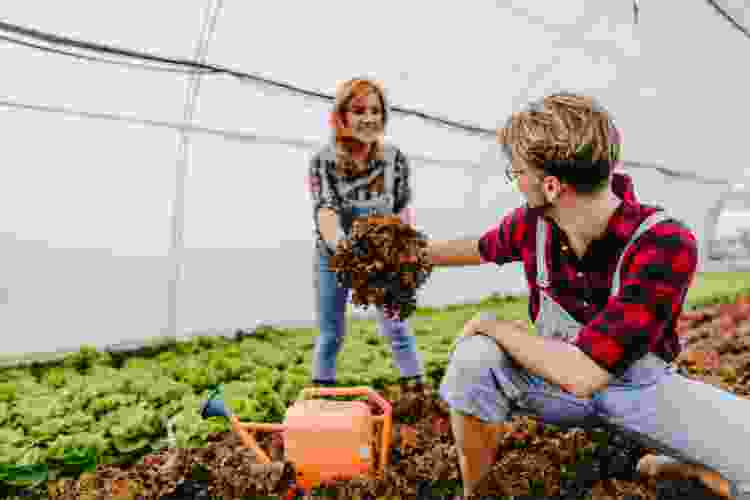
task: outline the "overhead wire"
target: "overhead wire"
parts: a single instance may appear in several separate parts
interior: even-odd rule
[[[724,8],[719,5],[717,1],[713,0],[707,0],[708,4],[712,6],[718,14],[725,18],[729,22],[738,30],[744,34],[750,40],[750,31],[747,27],[743,26],[732,17]]]
[[[248,132],[213,128],[194,125],[189,123],[139,118],[120,114],[85,111],[73,109],[67,107],[24,103],[0,98],[0,106],[17,109],[58,114],[83,118],[121,122],[133,125],[149,126],[158,128],[210,135],[241,143],[247,143],[284,145],[299,149],[318,150],[325,145],[321,142],[303,139],[295,139],[278,136],[265,136]],[[477,168],[481,165],[475,162],[460,160],[445,160],[417,154],[410,154],[410,158],[427,163],[436,164],[464,169],[468,166]]]
[[[52,43],[65,45],[93,51],[158,62],[197,69],[210,74],[227,74],[243,80],[248,80],[287,90],[293,93],[330,101],[335,97],[320,92],[304,89],[290,84],[211,64],[207,64],[186,59],[168,58],[147,53],[113,47],[109,45],[78,40],[0,21],[0,31],[3,30]],[[416,116],[425,120],[439,123],[446,126],[495,138],[496,131],[443,118],[398,106],[391,106],[391,110],[403,114]],[[625,167],[654,169],[670,177],[684,177],[710,184],[732,184],[731,181],[706,178],[693,173],[680,172],[656,165],[625,160],[623,163]],[[13,103],[6,101],[0,101],[0,105],[19,104],[16,106],[31,109],[33,105]],[[198,130],[196,128],[183,124],[176,125],[170,124],[173,128]],[[105,114],[84,112],[72,112],[84,116],[98,115],[101,119]],[[108,119],[123,119],[123,117],[116,115],[106,115]],[[79,57],[79,55],[60,51],[64,55]],[[152,120],[144,120],[140,122],[146,124],[157,123]],[[237,136],[221,131],[225,137]],[[293,141],[286,139],[284,144],[289,144]],[[125,120],[133,122],[132,117]],[[57,112],[65,112],[70,110],[63,111],[58,109]],[[181,71],[186,72],[182,67]]]
[[[0,41],[4,41],[9,43],[23,46],[46,52],[75,58],[83,60],[144,70],[185,74],[197,74],[212,73],[215,71],[207,70],[191,70],[180,68],[172,68],[162,67],[146,64],[142,64],[119,61],[92,56],[85,55],[32,43],[6,36],[0,34]]]
[[[279,144],[301,149],[316,150],[321,148],[324,144],[320,142],[311,140],[286,138],[279,136],[265,136],[252,133],[198,126],[193,124],[141,118],[116,114],[75,110],[68,107],[23,103],[0,99],[0,106],[86,118],[123,122],[135,125],[141,125],[193,133],[200,133],[242,143]],[[694,174],[675,171],[661,166],[633,161],[624,161],[623,165],[629,168],[657,170],[665,176],[677,178],[687,178],[709,184],[731,184],[729,181],[704,177]],[[409,157],[420,162],[435,164],[451,167],[462,168],[470,167],[479,168],[481,164],[469,161],[440,159],[423,155],[409,153]]]
[[[215,74],[223,73],[240,79],[244,79],[283,89],[297,94],[329,101],[333,100],[334,96],[302,88],[291,84],[212,64],[199,63],[188,59],[170,58],[156,55],[149,53],[119,48],[104,44],[83,41],[64,36],[43,32],[39,30],[20,26],[0,21],[0,31],[5,31],[56,44],[71,46],[87,50],[152,61],[210,71]],[[451,127],[485,135],[495,136],[495,130],[480,127],[450,120],[418,111],[392,105],[391,110],[402,114],[411,115]]]
[[[31,28],[24,27],[0,21],[0,30],[22,35],[31,38],[54,44],[74,47],[91,51],[111,54],[138,59],[164,63],[179,66],[185,66],[200,67],[200,69],[215,69],[192,62],[188,59],[183,59],[167,58],[150,54],[145,52],[140,52],[127,49],[123,49],[104,44],[83,41],[72,38],[44,32]]]
[[[690,172],[682,172],[674,170],[661,166],[650,163],[646,163],[629,160],[623,161],[623,165],[629,168],[655,170],[667,177],[678,178],[688,178],[706,184],[718,184],[720,185],[733,184],[727,180],[709,178]]]

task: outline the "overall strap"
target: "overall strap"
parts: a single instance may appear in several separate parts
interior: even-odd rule
[[[394,213],[396,200],[394,191],[395,185],[395,163],[398,150],[394,146],[388,145],[384,145],[385,174],[384,185],[384,192],[385,200],[389,213]]]
[[[330,186],[329,182],[327,166],[327,162],[334,161],[335,163],[335,155],[332,146],[328,145],[319,154],[318,158],[322,166],[320,174],[321,182],[321,192],[324,193],[333,192],[332,186]]]
[[[546,248],[548,224],[543,217],[539,217],[537,222],[536,241],[537,265],[537,285],[542,288],[547,288],[550,284],[547,273],[546,258]]]
[[[619,292],[621,276],[621,268],[625,254],[640,236],[649,230],[655,225],[669,219],[675,219],[669,215],[662,209],[659,210],[644,220],[634,233],[622,252],[619,258],[612,284],[611,294],[615,295]]]

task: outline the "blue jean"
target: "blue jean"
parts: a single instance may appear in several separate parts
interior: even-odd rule
[[[750,462],[748,455],[750,444],[750,400],[738,397],[727,391],[681,376],[674,367],[653,356],[647,356],[634,364],[625,374],[589,399],[581,399],[542,378],[531,375],[503,350],[494,339],[481,335],[461,338],[457,341],[440,388],[440,395],[452,409],[492,423],[509,421],[514,415],[532,415],[547,423],[568,427],[582,427],[603,425],[623,432],[650,448],[684,463],[698,464],[718,472],[730,482],[733,495],[739,500],[750,500]]]
[[[342,347],[346,329],[345,312],[349,289],[338,286],[335,273],[328,269],[328,256],[316,249],[317,264],[314,274],[316,301],[316,308],[320,333],[316,340],[313,362],[312,380],[324,382],[336,382],[336,358]],[[401,377],[408,378],[423,375],[423,365],[417,351],[416,340],[411,331],[407,320],[399,321],[386,319],[381,308],[376,308],[376,317],[379,335],[390,339],[394,360],[400,371]]]

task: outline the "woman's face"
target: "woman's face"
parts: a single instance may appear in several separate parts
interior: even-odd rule
[[[345,114],[346,122],[351,128],[354,138],[364,143],[370,144],[376,141],[383,132],[383,110],[377,93],[371,91],[366,94],[352,98],[347,109],[345,109]]]

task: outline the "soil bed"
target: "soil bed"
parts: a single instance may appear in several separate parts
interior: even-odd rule
[[[527,418],[518,418],[507,425],[507,432],[498,451],[498,460],[481,487],[477,498],[486,497],[546,498],[645,499],[669,498],[668,492],[657,493],[667,482],[636,477],[633,463],[650,450],[635,448],[631,452],[627,471],[615,479],[605,470],[599,479],[591,469],[592,458],[608,444],[618,449],[629,446],[627,442],[598,430],[569,429],[564,431]],[[99,465],[95,474],[50,484],[50,498],[116,498],[123,493],[123,498],[210,498],[205,496],[174,496],[179,481],[192,480],[208,484],[208,495],[226,499],[259,498],[271,494],[283,498],[294,475],[293,464],[283,462],[283,444],[277,435],[261,435],[259,442],[264,449],[271,450],[275,462],[269,466],[259,465],[252,451],[242,447],[234,434],[227,432],[211,436],[207,447],[200,449],[171,449],[144,458],[140,463],[129,466]],[[445,405],[430,388],[422,395],[405,391],[400,387],[388,387],[382,394],[394,404],[394,437],[390,464],[381,480],[357,479],[335,483],[319,497],[347,499],[390,496],[397,498],[451,498],[459,484],[459,470]],[[711,306],[688,312],[681,318],[678,330],[686,346],[677,363],[689,377],[718,386],[742,397],[750,395],[750,299],[742,297],[734,304]],[[576,497],[573,470],[579,483],[589,474],[587,485],[580,488]]]

